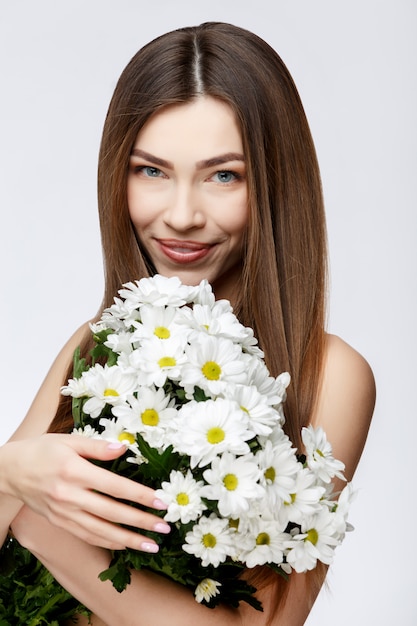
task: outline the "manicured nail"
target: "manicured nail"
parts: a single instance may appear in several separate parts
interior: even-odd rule
[[[145,542],[141,544],[141,547],[143,551],[151,553],[157,553],[159,550],[159,546],[157,545],[158,544]]]
[[[113,443],[109,443],[107,447],[108,447],[109,450],[119,450],[123,447],[126,447],[125,444],[124,444],[120,442],[111,442]]]
[[[166,503],[159,499],[155,499],[153,502],[153,508],[158,509],[165,510],[169,507],[168,506]]]
[[[154,529],[157,532],[168,534],[171,530],[171,527],[167,524],[162,522],[159,522],[155,524]]]

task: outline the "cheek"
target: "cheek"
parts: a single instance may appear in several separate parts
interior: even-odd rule
[[[137,232],[143,229],[152,219],[152,208],[143,196],[143,194],[138,194],[137,190],[134,185],[127,183],[127,201],[130,218]]]
[[[249,212],[247,206],[240,206],[235,209],[230,215],[228,219],[224,219],[224,229],[228,231],[234,237],[239,240],[244,238],[247,229]]]

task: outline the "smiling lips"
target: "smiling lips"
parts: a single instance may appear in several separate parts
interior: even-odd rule
[[[191,263],[201,259],[207,256],[214,246],[213,244],[207,244],[200,242],[176,240],[172,239],[156,239],[157,243],[164,254],[172,261],[183,264]]]

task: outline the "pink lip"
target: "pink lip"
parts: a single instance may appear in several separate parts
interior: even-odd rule
[[[191,263],[201,259],[207,256],[214,246],[210,244],[206,244],[201,242],[176,240],[172,239],[156,239],[157,243],[164,254],[172,261],[183,264]]]

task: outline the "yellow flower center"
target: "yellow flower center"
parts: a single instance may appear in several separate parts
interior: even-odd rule
[[[159,415],[157,411],[153,409],[146,409],[146,410],[142,412],[141,417],[142,423],[147,426],[157,426],[159,422]]]
[[[176,365],[176,361],[173,357],[167,356],[166,356],[159,359],[158,364],[161,369],[167,367],[173,367]]]
[[[169,329],[165,327],[161,326],[159,326],[154,329],[154,333],[157,337],[161,339],[165,339],[169,338],[171,334]]]
[[[212,534],[211,533],[207,533],[203,535],[202,540],[203,545],[207,548],[211,549],[215,547],[217,543],[216,537]]]
[[[308,541],[312,543],[314,545],[316,545],[319,537],[318,533],[314,528],[309,530],[308,530],[306,538],[305,537],[304,541]]]
[[[290,494],[290,501],[284,501],[285,506],[286,505],[289,505],[294,503],[296,499],[296,494]]]
[[[217,444],[221,442],[225,439],[225,433],[223,429],[219,427],[213,427],[208,430],[207,435],[207,441],[211,444]]]
[[[132,433],[127,432],[123,432],[118,435],[118,440],[121,442],[127,441],[130,445],[131,444],[135,443],[136,438],[135,437]]]
[[[239,519],[229,519],[229,527],[237,530],[239,526]]]
[[[268,533],[262,532],[258,534],[258,535],[256,538],[256,545],[269,545],[270,543],[270,537]]]
[[[202,372],[205,377],[209,380],[219,380],[222,372],[221,368],[216,362],[212,361],[207,361],[202,367]]]
[[[119,393],[114,389],[110,388],[106,388],[104,391],[104,397],[110,396],[114,396],[115,397],[119,396]]]
[[[231,491],[235,491],[238,486],[238,479],[236,475],[232,474],[228,474],[224,476],[223,481],[224,484],[227,490]]]
[[[189,499],[188,495],[184,492],[182,492],[177,494],[176,499],[177,503],[181,506],[185,506],[189,504]]]
[[[272,484],[275,480],[276,474],[274,467],[270,467],[265,470],[264,475],[265,479],[271,481]]]

